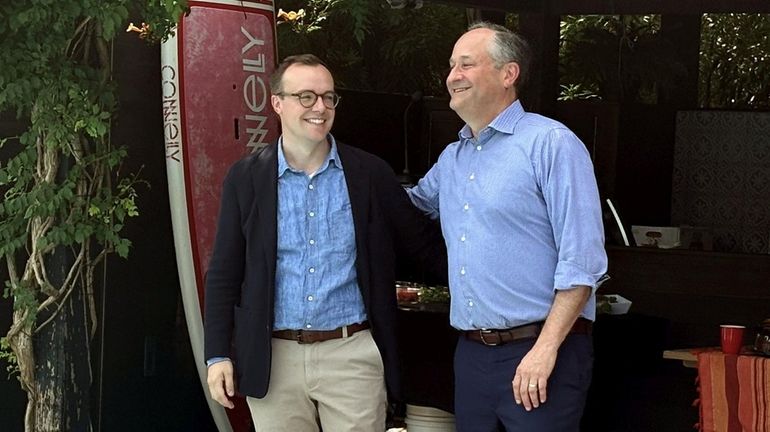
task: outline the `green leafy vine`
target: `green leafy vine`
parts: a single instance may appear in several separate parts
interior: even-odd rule
[[[130,10],[144,19],[140,36],[152,42],[166,38],[187,7],[186,0],[82,0],[63,2],[48,0],[29,0],[22,2],[3,2],[0,6],[0,113],[14,115],[27,127],[20,135],[0,138],[0,194],[0,258],[4,258],[7,268],[3,296],[13,301],[13,322],[5,337],[0,338],[0,358],[8,363],[9,372],[17,373],[22,387],[28,394],[29,403],[25,423],[27,430],[34,430],[34,415],[29,414],[40,390],[35,382],[33,336],[51,322],[75,289],[82,289],[88,302],[87,330],[93,338],[97,321],[93,292],[95,267],[111,252],[127,258],[132,243],[121,233],[128,218],[137,216],[137,186],[145,183],[135,174],[121,173],[121,164],[127,154],[127,148],[113,146],[110,139],[110,126],[118,111],[116,87],[111,78],[112,39],[127,27]],[[67,255],[71,264],[62,277],[53,276],[47,267],[54,253]]]

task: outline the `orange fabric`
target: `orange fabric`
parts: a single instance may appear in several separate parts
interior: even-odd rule
[[[770,359],[744,355],[726,355],[718,351],[698,352],[698,372],[700,384],[700,432],[770,432]]]
[[[714,381],[711,376],[712,364],[712,357],[705,354],[698,354],[698,371],[700,386],[699,388],[700,392],[700,432],[716,432],[713,407],[714,405],[713,388]]]
[[[744,431],[749,432],[765,432],[770,431],[770,413],[768,405],[770,404],[770,359],[758,357],[740,356],[737,361],[737,370],[739,385],[739,409],[738,416]]]

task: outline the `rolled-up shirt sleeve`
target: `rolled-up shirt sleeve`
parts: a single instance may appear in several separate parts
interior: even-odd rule
[[[607,259],[604,247],[604,234],[599,193],[592,164],[587,149],[573,133],[564,127],[549,130],[541,156],[538,175],[547,209],[553,230],[553,235],[558,255],[558,260],[554,276],[554,290],[569,289],[579,286],[589,286],[595,291],[604,279],[607,269]]]

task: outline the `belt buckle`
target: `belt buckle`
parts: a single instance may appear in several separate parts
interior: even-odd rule
[[[494,343],[490,342],[485,339],[485,334],[493,334],[494,330],[486,329],[480,329],[479,331],[479,335],[481,340],[484,345],[489,346],[496,346],[501,345],[502,341],[502,338],[501,338],[498,333],[498,342]]]
[[[298,344],[305,344],[308,343],[304,340],[303,335],[304,335],[303,330],[296,330],[295,339]]]

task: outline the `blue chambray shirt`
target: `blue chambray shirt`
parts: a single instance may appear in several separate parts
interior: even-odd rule
[[[468,124],[459,132],[459,141],[451,144],[443,151],[437,162],[417,185],[408,191],[414,204],[435,219],[439,216],[448,251],[451,302],[450,323],[460,330],[507,328],[544,320],[548,314],[556,291],[584,284],[596,289],[606,271],[607,263],[599,196],[591,160],[583,143],[563,125],[553,120],[525,111],[517,100],[502,112],[474,139]],[[595,297],[591,296],[580,316],[595,319]]]
[[[310,176],[289,166],[283,153],[282,138],[278,143],[278,211],[276,288],[274,329],[297,329],[330,330],[346,325],[362,322],[367,319],[362,297],[357,282],[355,264],[356,254],[355,235],[350,201],[342,164],[338,155],[336,142],[330,134],[331,149],[326,159],[316,173]]]

